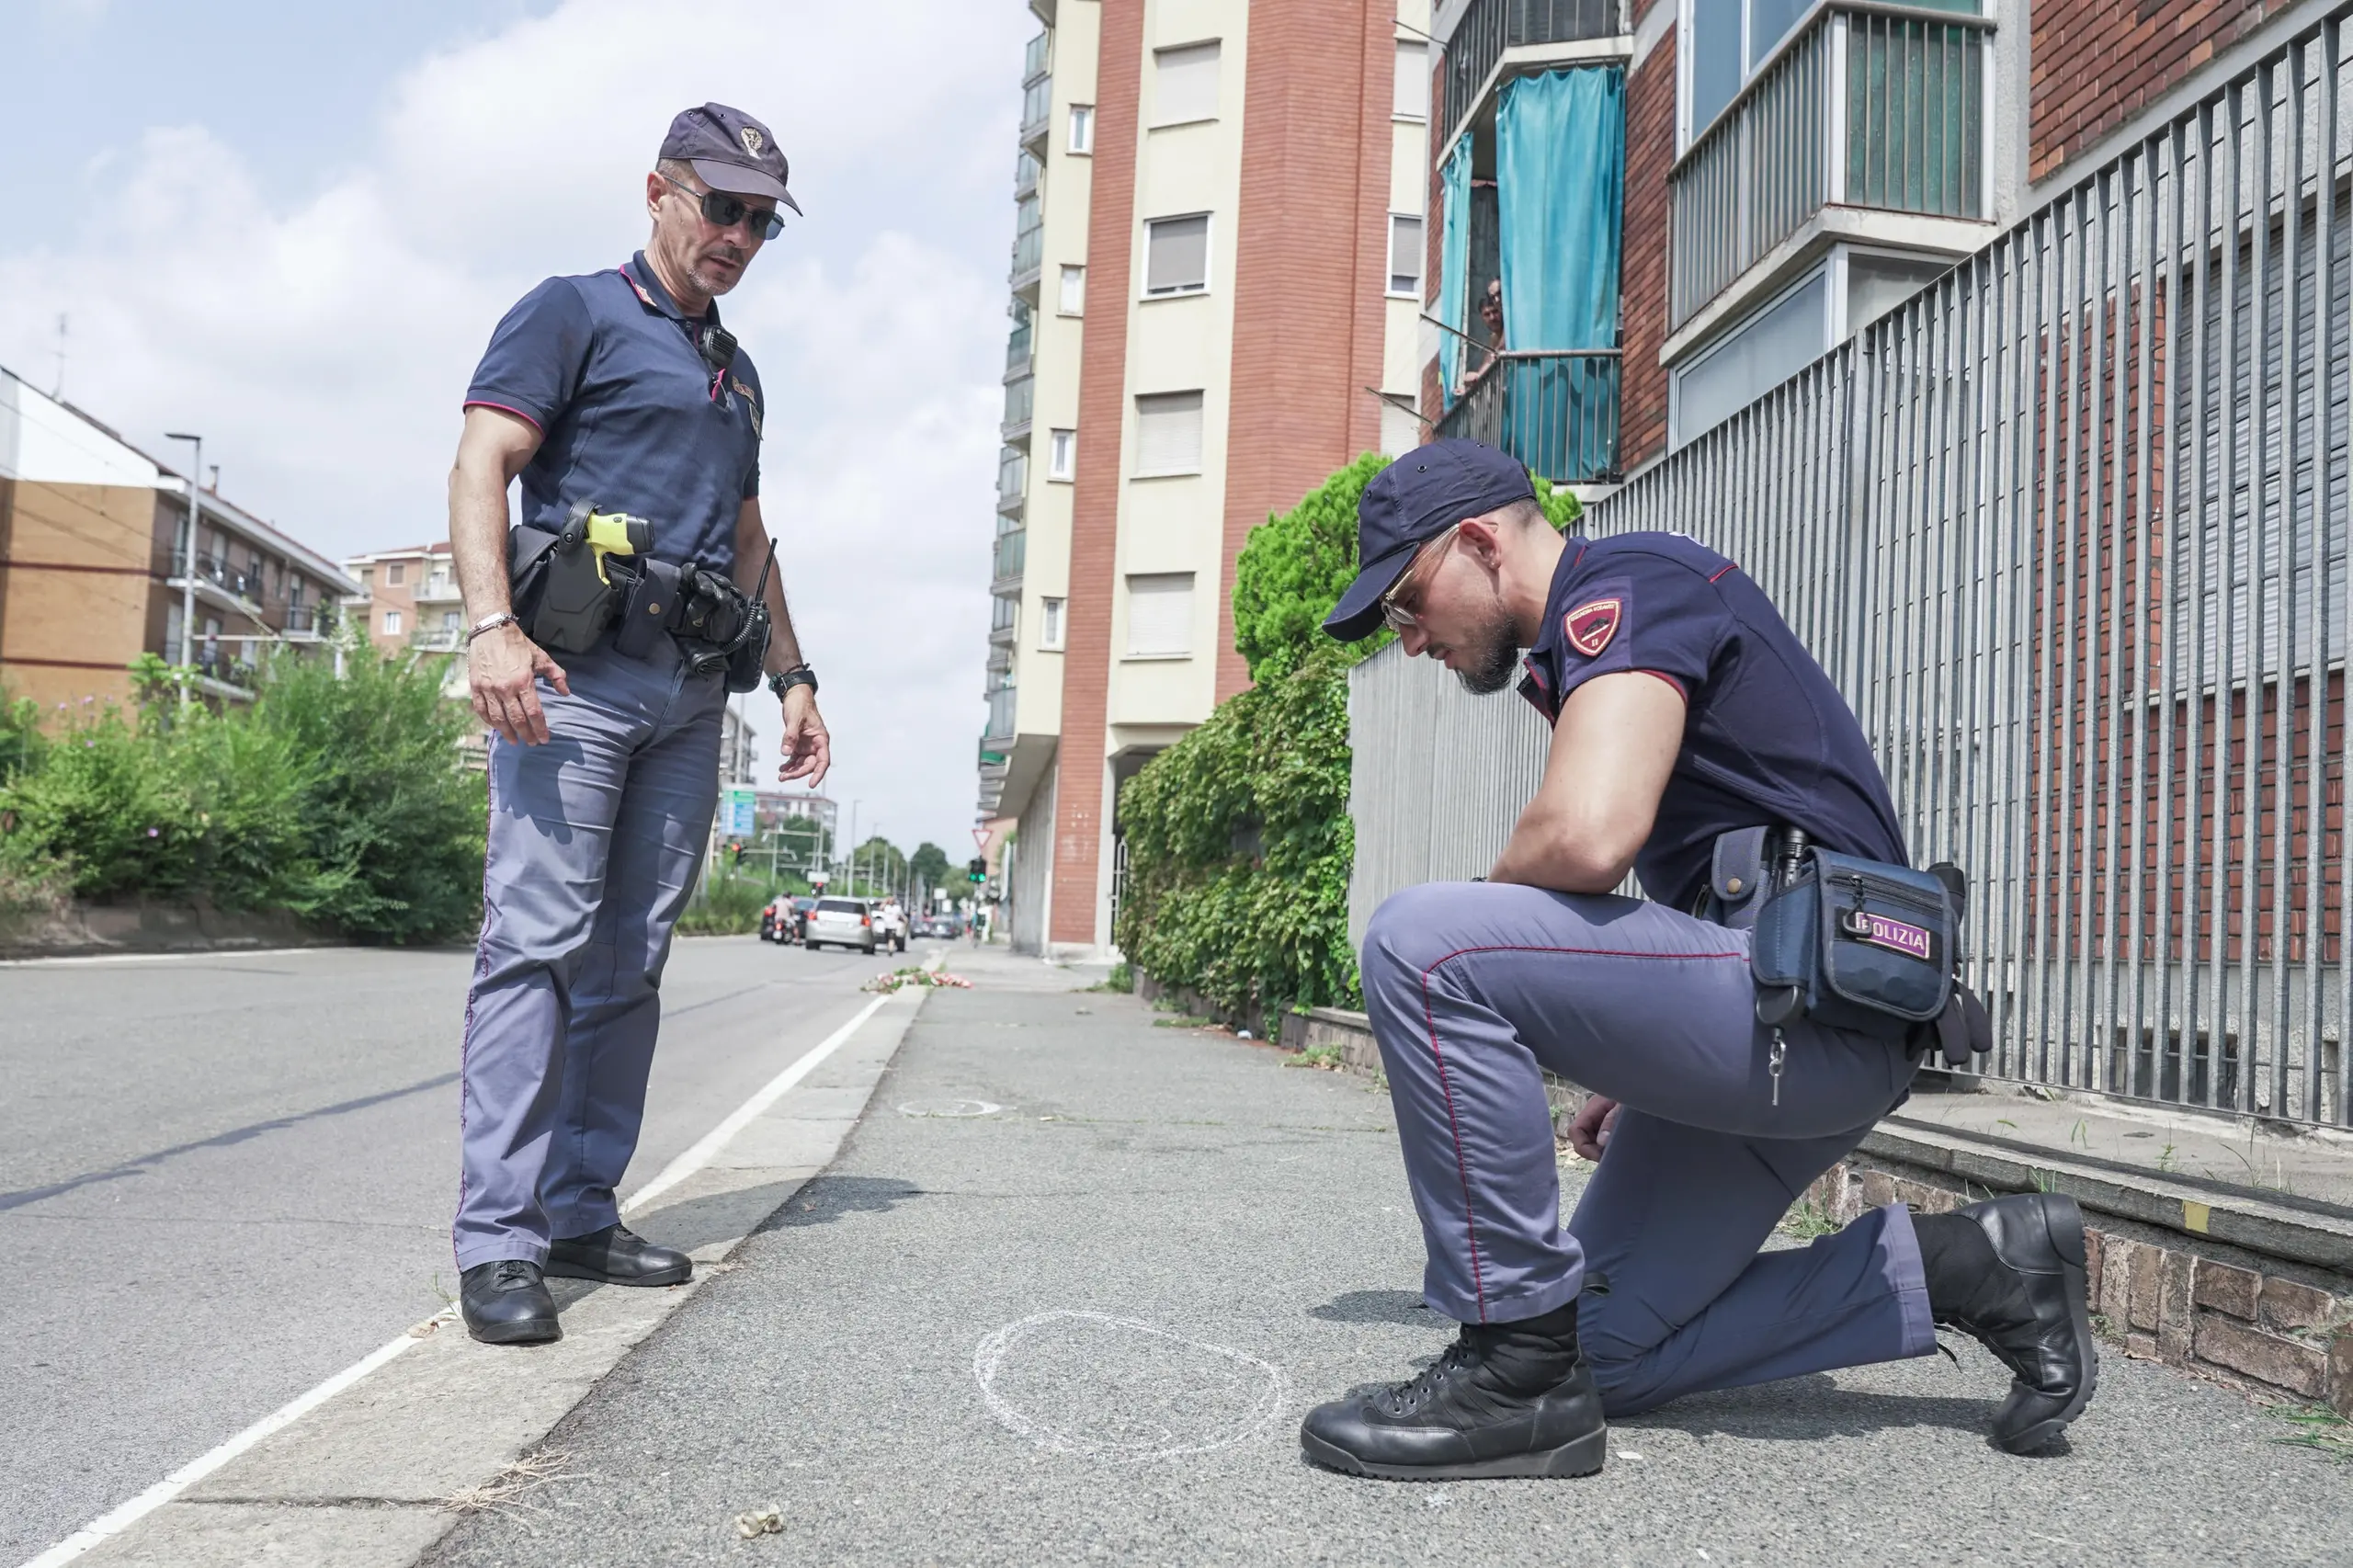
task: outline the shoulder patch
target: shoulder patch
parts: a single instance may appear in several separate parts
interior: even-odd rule
[[[1622,600],[1614,597],[1589,601],[1570,610],[1564,617],[1563,631],[1567,642],[1579,653],[1588,658],[1599,655],[1612,640],[1622,618]]]

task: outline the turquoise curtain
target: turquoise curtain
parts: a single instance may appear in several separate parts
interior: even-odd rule
[[[1509,81],[1498,100],[1496,132],[1501,272],[1507,346],[1514,350],[1609,348],[1618,347],[1624,137],[1623,71],[1609,67],[1555,71]],[[1593,478],[1615,467],[1618,382],[1615,362],[1605,360],[1509,361],[1504,424],[1505,447],[1542,475],[1565,482]]]
[[[1468,299],[1467,277],[1471,220],[1472,135],[1466,131],[1457,142],[1441,170],[1442,220],[1438,319],[1458,331],[1467,330]],[[1443,409],[1453,407],[1461,368],[1461,344],[1452,333],[1440,333],[1439,354]]]

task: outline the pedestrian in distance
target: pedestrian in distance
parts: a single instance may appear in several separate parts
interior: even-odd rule
[[[659,977],[715,817],[723,703],[765,676],[782,706],[781,780],[823,781],[831,748],[774,566],[757,490],[764,403],[756,371],[721,324],[717,305],[798,206],[787,190],[788,163],[765,125],[734,108],[709,103],[675,117],[642,189],[652,230],[644,249],[616,268],[541,282],[500,322],[472,382],[450,488],[450,537],[468,617],[467,654],[473,708],[490,732],[484,914],[463,1035],[460,1188],[453,1234],[463,1317],[474,1338],[503,1345],[554,1340],[562,1332],[544,1275],[650,1287],[687,1280],[692,1259],[622,1225],[615,1191],[636,1147],[660,1016]],[[520,478],[521,518],[508,517],[507,486]]]
[[[1901,1102],[1932,1037],[1952,1056],[1983,1046],[1965,991],[1951,985],[1958,881],[1912,870],[1883,778],[1856,718],[1765,595],[1733,562],[1678,534],[1563,539],[1544,518],[1520,464],[1475,442],[1447,439],[1408,452],[1371,481],[1359,502],[1358,574],[1324,625],[1347,642],[1391,625],[1407,655],[1438,658],[1474,693],[1518,684],[1553,734],[1541,783],[1484,881],[1418,885],[1382,903],[1365,933],[1361,974],[1426,1244],[1425,1301],[1461,1325],[1459,1338],[1419,1377],[1316,1407],[1301,1432],[1308,1458],[1349,1473],[1404,1479],[1586,1474],[1604,1464],[1607,1422],[1690,1393],[1932,1353],[1938,1324],[1971,1334],[2014,1373],[1990,1437],[2010,1452],[2042,1448],[2086,1407],[2096,1382],[2081,1213],[2067,1196],[2032,1192],[1925,1216],[1891,1204],[1802,1249],[1758,1251],[1792,1201]],[[1564,1229],[1543,1070],[1596,1091],[1574,1121],[1571,1146],[1597,1165]],[[1615,894],[1631,868],[1653,903]],[[1780,984],[1787,954],[1813,968]]]

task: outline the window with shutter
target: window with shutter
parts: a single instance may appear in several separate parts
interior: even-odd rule
[[[1396,54],[1392,114],[1399,119],[1424,119],[1427,114],[1430,73],[1427,62],[1427,45],[1421,41],[1399,40],[1396,45]]]
[[[1211,119],[1217,118],[1221,45],[1215,40],[1155,51],[1154,126],[1167,126]]]
[[[1073,316],[1082,315],[1084,312],[1086,268],[1083,265],[1064,265],[1061,267],[1057,308],[1059,313]]]
[[[1129,574],[1128,657],[1181,657],[1189,655],[1193,612],[1193,573]]]
[[[1422,218],[1415,215],[1392,214],[1389,292],[1419,297],[1424,250]]]
[[[1210,221],[1207,213],[1147,221],[1147,253],[1144,290],[1147,296],[1165,296],[1206,290]]]
[[[1137,476],[1150,476],[1199,473],[1201,465],[1203,394],[1199,390],[1180,392],[1140,395],[1137,399]]]
[[[1049,463],[1049,480],[1068,482],[1074,479],[1075,433],[1074,429],[1054,429],[1050,432]]]
[[[1043,651],[1060,651],[1063,645],[1063,616],[1065,600],[1058,597],[1047,597],[1040,600],[1042,613],[1040,646]]]

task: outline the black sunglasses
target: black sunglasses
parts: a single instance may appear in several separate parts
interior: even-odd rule
[[[784,222],[775,208],[753,209],[741,198],[733,194],[715,190],[699,192],[669,176],[662,175],[663,178],[688,195],[698,199],[701,217],[715,227],[729,228],[748,221],[752,233],[762,242],[775,239],[784,229]]]

